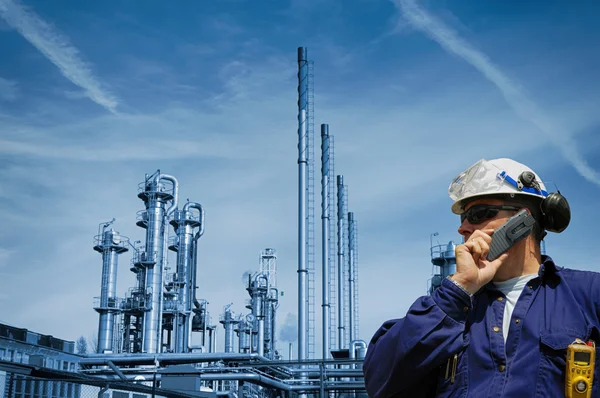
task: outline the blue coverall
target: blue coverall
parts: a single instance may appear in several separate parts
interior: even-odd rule
[[[564,390],[566,349],[576,338],[597,342],[596,357],[600,363],[600,273],[557,267],[549,256],[542,256],[542,263],[537,277],[531,280],[523,290],[512,314],[506,345],[502,333],[505,296],[489,284],[471,297],[446,278],[431,296],[423,296],[413,303],[405,317],[385,322],[375,334],[370,342],[363,366],[366,388],[371,398],[398,397],[416,398],[423,397],[541,397],[548,398],[565,396]],[[592,397],[600,397],[600,365],[595,365]]]

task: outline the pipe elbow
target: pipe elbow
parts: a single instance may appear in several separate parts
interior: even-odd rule
[[[167,209],[166,215],[169,216],[177,209],[178,205],[178,180],[173,176],[165,174],[160,174],[157,176],[159,181],[165,179],[163,180],[171,181],[173,184],[173,202],[171,206]]]

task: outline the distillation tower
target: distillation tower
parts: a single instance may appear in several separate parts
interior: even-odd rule
[[[95,244],[94,249],[102,254],[102,274],[101,295],[96,301],[95,309],[99,314],[98,341],[97,352],[102,353],[112,353],[119,344],[119,334],[114,332],[118,324],[116,321],[121,311],[121,302],[117,295],[116,287],[118,262],[118,256],[128,250],[129,239],[121,235],[116,231],[111,228],[107,229],[115,220],[114,219],[102,226],[102,232],[95,237]]]
[[[138,212],[136,225],[146,230],[145,243],[137,241],[132,244],[126,238],[120,239],[117,233],[105,227],[94,248],[103,254],[103,266],[100,305],[95,308],[100,314],[97,352],[151,353],[166,352],[186,353],[192,350],[191,331],[202,332],[204,345],[206,335],[216,326],[208,324],[207,302],[196,299],[196,278],[198,241],[204,232],[204,210],[199,203],[187,202],[180,211],[178,205],[179,184],[175,177],[157,171],[140,184],[138,197],[144,201],[145,209]],[[136,276],[136,285],[128,290],[124,299],[117,299],[116,291],[117,255],[130,249],[134,249],[130,269]],[[176,252],[176,271],[168,274],[168,248]],[[174,229],[173,237],[169,240],[169,223]],[[107,339],[112,339],[113,343],[109,344]],[[119,314],[121,319],[116,321]]]

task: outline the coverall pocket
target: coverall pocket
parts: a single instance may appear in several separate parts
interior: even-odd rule
[[[574,342],[576,338],[587,339],[586,331],[580,332],[570,329],[563,329],[554,331],[542,331],[540,335],[540,361],[538,375],[537,396],[542,397],[564,397],[564,388],[566,365],[566,355],[567,347]],[[558,386],[562,386],[561,391],[547,391],[548,386]],[[595,381],[594,387],[597,385]]]
[[[454,397],[461,397],[465,396],[467,381],[467,351],[466,349],[456,354],[456,365],[454,365],[454,355],[440,367],[439,379],[435,397],[437,398]]]

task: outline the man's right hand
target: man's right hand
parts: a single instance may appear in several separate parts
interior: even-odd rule
[[[492,262],[485,260],[489,251],[489,246],[492,240],[493,229],[486,229],[484,230],[477,230],[473,232],[467,241],[463,244],[456,246],[455,252],[456,258],[456,273],[452,275],[452,279],[457,282],[471,294],[475,293],[486,284],[492,280],[499,268],[508,256],[506,252]]]

